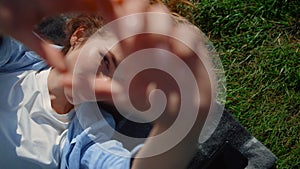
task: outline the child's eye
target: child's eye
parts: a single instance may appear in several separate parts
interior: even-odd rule
[[[103,63],[107,66],[109,67],[109,60],[105,55],[103,58]]]
[[[105,67],[108,71],[110,67],[110,62],[108,58],[105,54],[100,53],[100,54],[102,57],[102,62],[101,60],[102,64],[104,64]]]

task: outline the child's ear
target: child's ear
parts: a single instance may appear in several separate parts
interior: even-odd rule
[[[84,38],[84,35],[85,27],[80,27],[76,29],[72,35],[70,39],[70,45],[73,47],[82,42]]]

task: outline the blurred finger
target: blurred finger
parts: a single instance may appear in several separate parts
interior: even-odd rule
[[[114,11],[116,18],[114,19],[118,18],[132,14],[145,12],[146,11],[148,6],[149,6],[149,0],[111,0],[113,4],[114,8]]]
[[[111,79],[96,79],[95,82],[95,87],[94,85],[96,99],[99,101],[112,101],[112,92],[118,92],[119,88],[114,87],[113,89],[112,84],[112,83]]]
[[[62,81],[64,85],[68,91],[69,95],[72,94],[72,97],[68,97],[69,101],[74,104],[77,105],[84,102],[96,101],[100,101],[113,102],[112,97],[112,93],[117,94],[121,93],[121,86],[116,82],[115,81],[113,86],[112,84],[112,80],[107,78],[108,79],[98,78],[94,79],[90,77],[86,77],[85,79],[74,79],[73,76],[69,75],[65,75],[63,80]]]
[[[157,34],[164,35],[168,35],[173,27],[174,27],[172,16],[169,13],[167,8],[163,5],[159,4],[154,4],[156,5],[151,5],[148,11],[149,13],[150,14],[146,15],[146,28],[145,28],[147,32]]]

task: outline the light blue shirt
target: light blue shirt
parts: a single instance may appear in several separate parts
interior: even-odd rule
[[[47,84],[47,70],[39,71],[47,68],[46,63],[33,52],[29,50],[17,41],[8,37],[4,37],[0,47],[0,87],[1,91],[0,98],[0,168],[10,168],[19,169],[23,168],[38,169],[57,168],[60,160],[59,155],[59,143],[56,143],[56,138],[60,136],[61,132],[66,130],[68,125],[63,123],[55,117],[51,107],[49,94]]]
[[[33,70],[42,70],[48,68],[48,67],[44,60],[39,57],[36,53],[32,51],[27,48],[22,44],[12,38],[4,37],[2,43],[0,47],[0,72],[3,73],[8,73],[20,71]]]
[[[131,153],[125,149],[121,143],[115,140],[110,140],[111,135],[104,132],[107,126],[103,125],[105,119],[111,127],[115,128],[115,123],[112,116],[106,112],[102,111],[104,119],[100,120],[96,123],[92,125],[92,127],[96,126],[98,132],[101,133],[98,137],[96,142],[89,136],[90,132],[90,128],[83,129],[76,115],[70,125],[68,133],[64,148],[63,149],[61,164],[61,169],[130,169]]]

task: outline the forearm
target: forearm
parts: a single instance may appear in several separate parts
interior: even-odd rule
[[[146,169],[150,168],[165,169],[186,169],[197,150],[199,136],[208,114],[213,100],[214,100],[213,87],[214,82],[210,80],[209,73],[210,70],[206,70],[203,65],[210,65],[203,60],[201,62],[197,56],[191,56],[183,59],[188,66],[192,69],[193,77],[187,76],[195,80],[190,82],[185,81],[188,87],[184,90],[173,88],[165,77],[160,79],[164,79],[163,83],[157,83],[165,93],[168,99],[165,112],[154,122],[154,125],[149,137],[146,141],[144,146],[137,155],[137,157],[145,157],[145,153],[148,157],[149,152],[155,152],[150,158],[136,158],[133,163],[132,169],[137,169],[141,168]],[[168,151],[164,151],[165,147],[171,145],[172,147]],[[152,138],[153,136],[158,136],[157,141]],[[162,135],[166,135],[169,131],[169,135],[165,137]],[[196,82],[197,84],[192,85],[192,82]],[[175,130],[171,128],[175,126]],[[155,153],[159,151],[161,153]]]
[[[148,169],[175,169],[173,168],[180,169],[186,169],[193,156],[195,155],[197,149],[198,141],[197,143],[198,137],[193,136],[196,133],[191,133],[178,144],[174,147],[167,151],[162,153],[162,154],[155,155],[151,157],[145,158],[138,158],[134,159],[132,167],[132,169],[141,169],[139,168]],[[150,140],[148,140],[140,151],[137,156],[141,156],[146,152],[150,152],[154,149],[158,149],[159,145]],[[161,132],[166,130],[164,127],[154,126],[152,132],[151,131],[150,137],[156,135],[156,133],[161,133]]]

